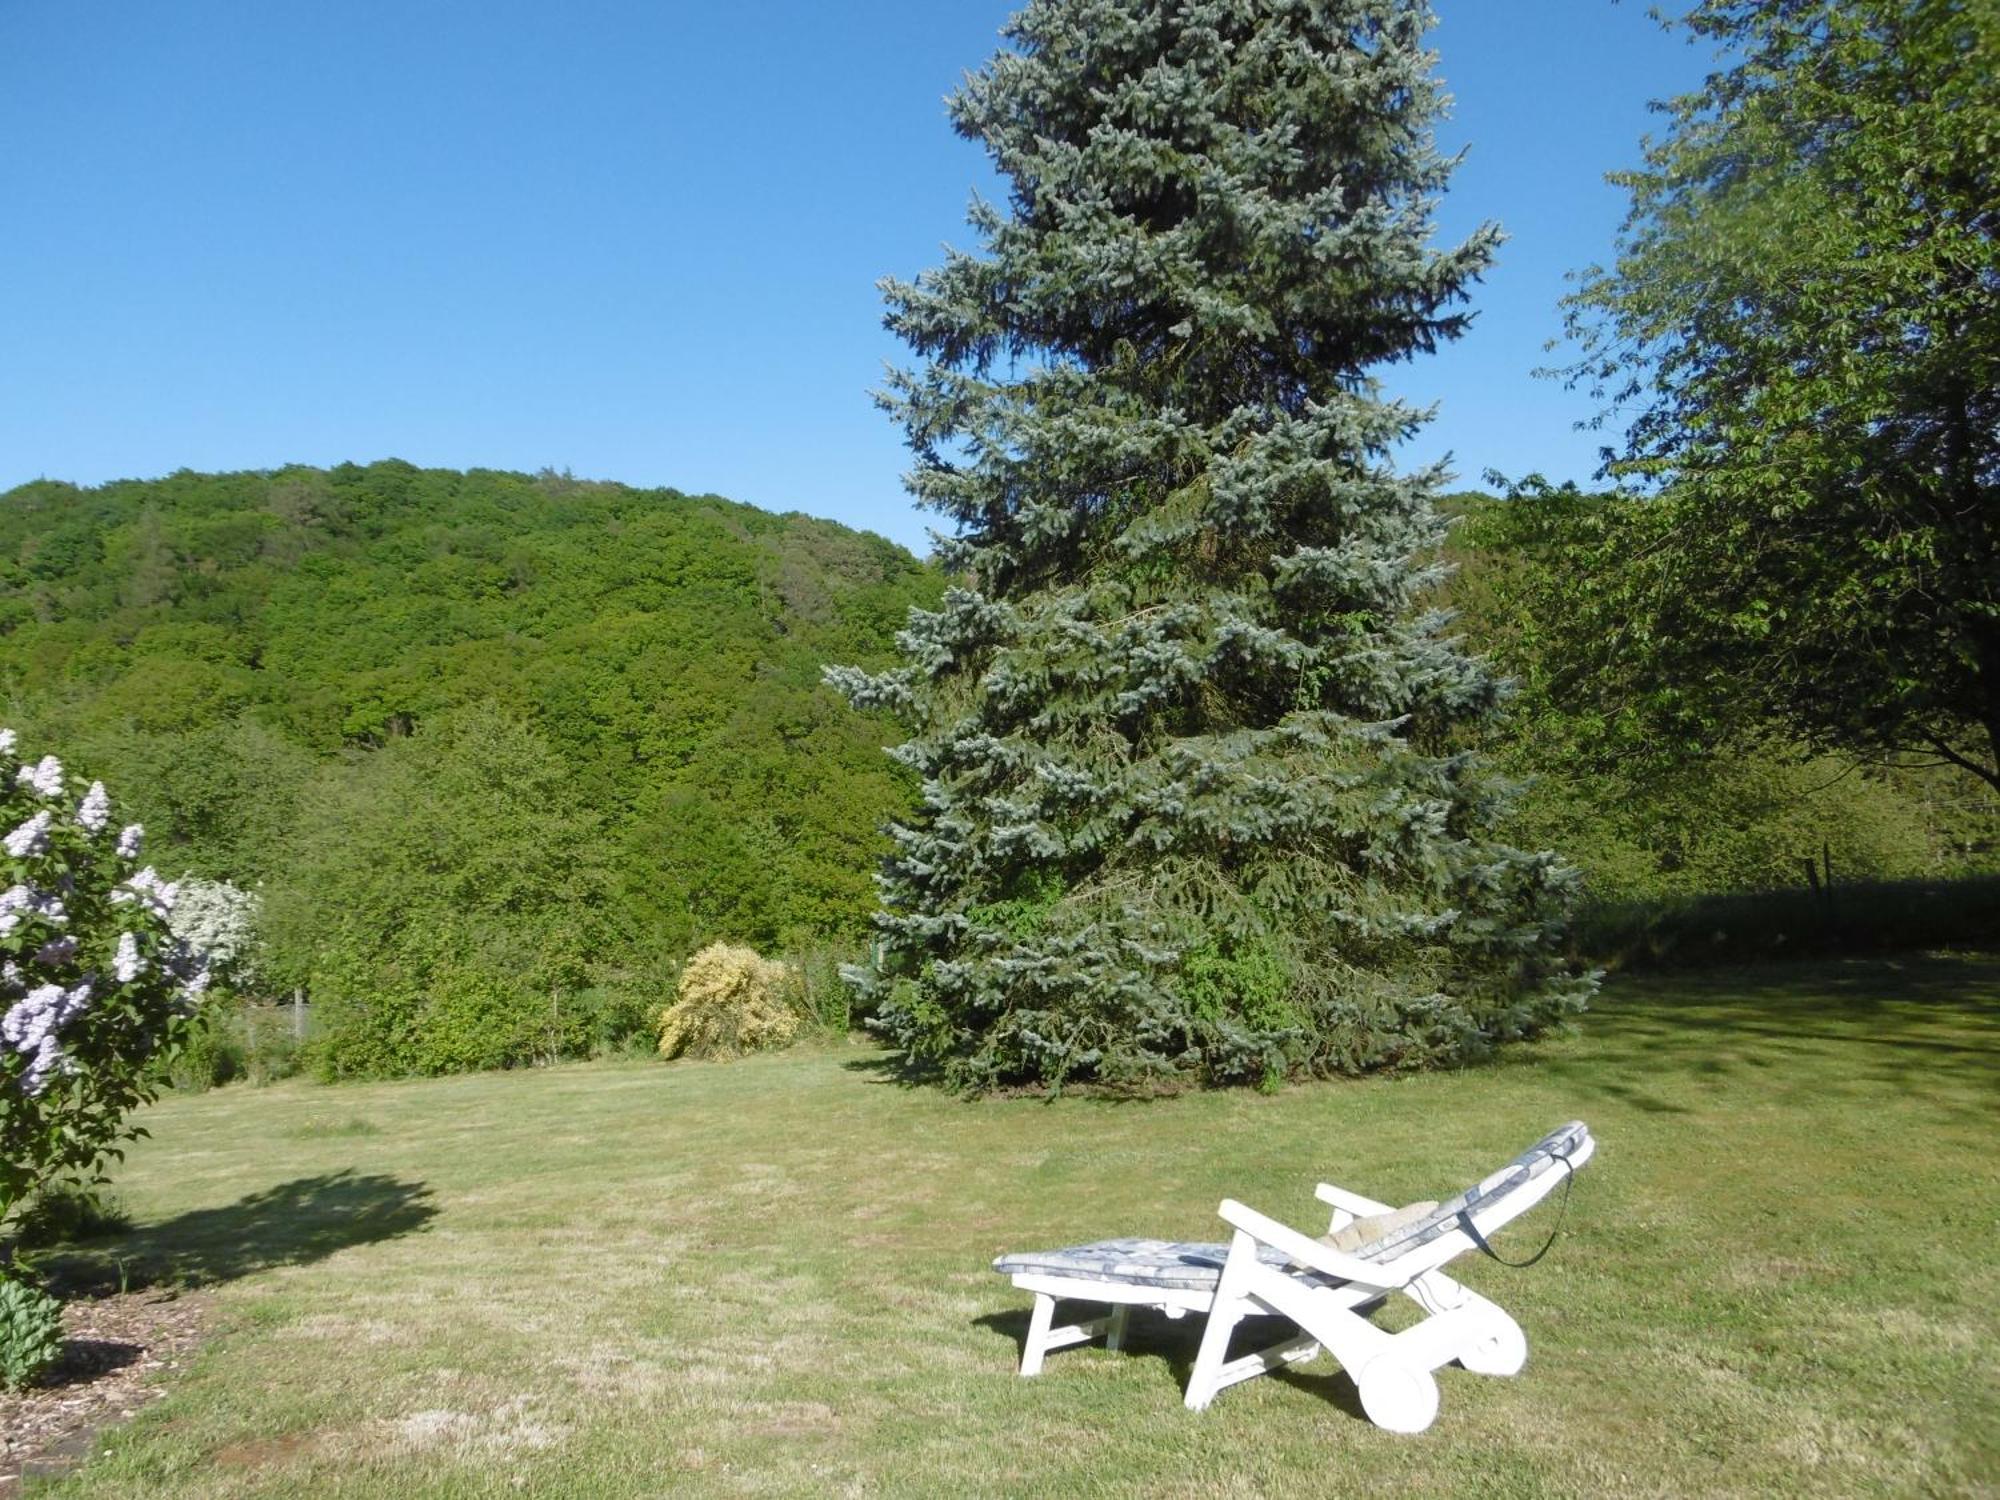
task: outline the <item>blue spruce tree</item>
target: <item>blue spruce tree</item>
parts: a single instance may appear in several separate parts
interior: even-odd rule
[[[1443,104],[1421,0],[1035,0],[1011,22],[1003,49],[951,99],[956,128],[984,144],[1012,187],[1006,209],[976,201],[970,219],[982,243],[911,282],[885,281],[889,324],[925,362],[892,376],[883,400],[908,432],[914,495],[954,523],[942,556],[958,580],[936,611],[913,613],[896,670],[828,669],[856,706],[893,710],[914,736],[894,752],[923,778],[921,811],[893,832],[875,962],[849,975],[909,1061],[961,1087],[1186,1079],[1225,1084],[1461,1060],[1580,1009],[1590,987],[1558,955],[1575,879],[1557,857],[1508,848],[1491,834],[1507,794],[1468,747],[1500,696],[1494,676],[1453,642],[1437,609],[1440,469],[1399,475],[1390,454],[1426,414],[1385,397],[1371,372],[1461,334],[1465,286],[1487,266],[1499,236],[1490,226],[1454,248],[1432,247],[1432,209],[1451,169],[1432,137]]]

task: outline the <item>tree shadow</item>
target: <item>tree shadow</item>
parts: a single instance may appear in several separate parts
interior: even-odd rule
[[[871,1055],[850,1059],[840,1065],[845,1071],[864,1077],[873,1082],[899,1086],[910,1089],[935,1081],[937,1073],[906,1061],[900,1054],[886,1050]]]
[[[355,1246],[381,1242],[423,1229],[438,1214],[427,1186],[379,1174],[357,1175],[352,1169],[299,1179],[248,1195],[224,1207],[196,1210],[84,1246],[71,1246],[38,1258],[55,1289],[65,1297],[94,1297],[159,1285],[198,1289],[276,1267],[309,1264]]]
[[[1920,1094],[1944,1114],[1980,1114],[2000,1081],[2000,960],[1980,956],[1933,954],[1615,978],[1608,983],[1593,1015],[1584,1019],[1588,1053],[1572,1057],[1531,1049],[1502,1059],[1558,1078],[1579,1094],[1610,1098],[1649,1112],[1684,1113],[1680,1089],[1760,1078],[1777,1094],[1800,1089],[1862,1100],[1872,1093]]]

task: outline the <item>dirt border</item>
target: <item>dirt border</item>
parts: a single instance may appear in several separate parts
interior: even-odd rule
[[[57,1364],[34,1389],[16,1394],[0,1392],[0,1498],[19,1495],[25,1478],[56,1476],[73,1469],[93,1452],[99,1434],[166,1392],[165,1374],[181,1369],[211,1332],[213,1305],[208,1295],[153,1289],[71,1301],[64,1308],[65,1347]]]

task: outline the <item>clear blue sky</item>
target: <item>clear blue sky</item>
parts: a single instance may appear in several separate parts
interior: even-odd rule
[[[0,0],[0,489],[40,475],[86,483],[170,472],[400,457],[425,465],[560,469],[827,515],[922,547],[927,523],[900,491],[901,439],[866,397],[897,345],[881,330],[877,277],[921,271],[962,229],[968,191],[989,181],[981,153],[949,132],[941,96],[993,50],[1008,0],[564,0],[179,0],[170,6]],[[1581,400],[1530,376],[1556,323],[1563,271],[1603,256],[1622,209],[1603,172],[1635,161],[1648,100],[1691,84],[1703,59],[1656,29],[1636,0],[1437,0],[1443,72],[1459,102],[1446,139],[1473,149],[1442,214],[1447,232],[1498,218],[1513,236],[1477,299],[1478,327],[1455,349],[1392,376],[1400,392],[1443,404],[1416,457],[1449,451],[1468,482],[1488,467],[1587,479],[1598,439],[1573,431]]]

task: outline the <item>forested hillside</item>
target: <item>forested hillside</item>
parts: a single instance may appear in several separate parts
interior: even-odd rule
[[[229,880],[263,896],[261,989],[313,994],[330,1072],[436,1071],[587,1051],[644,1030],[688,952],[715,938],[795,955],[856,950],[866,938],[886,820],[909,805],[911,782],[882,751],[894,728],[851,711],[819,683],[825,662],[885,663],[911,605],[934,602],[943,579],[893,543],[799,515],[776,516],[727,501],[546,475],[435,471],[390,462],[77,487],[37,482],[0,497],[0,657],[10,726],[115,789],[162,873]],[[1485,746],[1529,786],[1508,836],[1576,859],[1598,900],[1686,895],[1799,883],[1805,859],[1830,859],[1838,878],[1936,873],[1990,864],[1990,800],[1938,773],[1882,774],[1778,745],[1641,747],[1567,697],[1535,621],[1561,562],[1540,539],[1543,513],[1457,496],[1450,599],[1470,640],[1522,686]]]
[[[817,684],[823,661],[881,659],[912,603],[934,597],[937,578],[894,543],[799,515],[777,516],[718,499],[543,475],[436,471],[386,463],[116,483],[93,490],[36,482],[0,498],[0,662],[13,726],[111,784],[148,828],[150,856],[164,869],[264,886],[277,935],[300,918],[278,957],[302,978],[325,961],[329,935],[307,922],[406,908],[423,888],[459,912],[486,906],[518,943],[538,910],[588,917],[560,946],[594,980],[672,960],[711,935],[782,947],[863,929],[885,813],[906,793],[878,730]],[[445,893],[454,878],[488,861],[539,889]],[[566,830],[573,857],[524,876],[558,834],[517,822],[527,805]],[[353,933],[352,957],[380,953],[382,934]],[[415,865],[395,879],[392,847]]]

